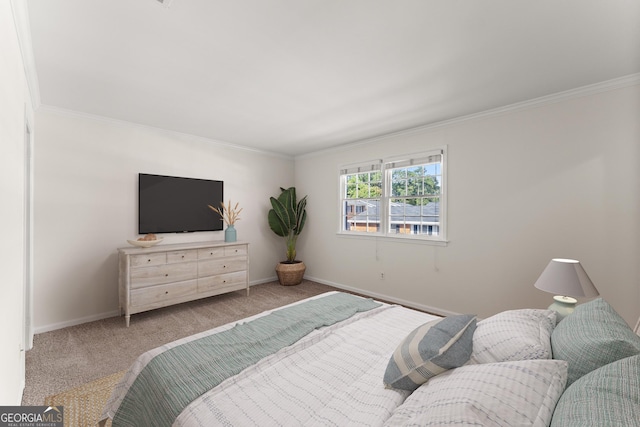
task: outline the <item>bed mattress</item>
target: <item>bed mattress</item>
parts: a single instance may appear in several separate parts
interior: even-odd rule
[[[381,304],[376,308],[357,313],[347,319],[313,331],[297,341],[247,367],[239,373],[231,376],[198,397],[185,407],[173,422],[174,426],[212,426],[217,425],[240,426],[300,425],[370,426],[383,425],[395,408],[405,400],[409,392],[384,388],[383,377],[390,356],[403,338],[416,327],[438,317],[395,305]],[[117,387],[104,412],[104,417],[113,417],[127,392],[145,366],[155,357],[169,349],[209,335],[221,333],[233,327],[234,323],[163,346],[142,355],[132,367]],[[331,292],[296,303],[303,304],[312,299],[323,298],[336,293]],[[249,322],[272,312],[267,312],[242,321]]]

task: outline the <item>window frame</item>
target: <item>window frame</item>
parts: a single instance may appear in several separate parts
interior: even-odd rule
[[[390,239],[412,243],[422,243],[445,246],[448,242],[447,237],[448,222],[447,217],[447,194],[448,190],[447,169],[447,146],[432,150],[358,163],[344,165],[339,168],[339,208],[338,235],[346,237],[357,237]],[[390,200],[394,198],[392,194],[391,172],[396,164],[413,164],[412,161],[426,159],[437,155],[441,156],[440,164],[441,166],[439,202],[439,228],[438,235],[426,234],[412,234],[415,226],[411,225],[411,233],[396,233],[391,230]],[[379,226],[377,231],[354,231],[346,229],[347,210],[345,204],[347,200],[346,193],[347,184],[346,180],[347,176],[368,171],[379,165],[381,176],[382,193],[379,204]],[[417,162],[416,166],[435,163]]]

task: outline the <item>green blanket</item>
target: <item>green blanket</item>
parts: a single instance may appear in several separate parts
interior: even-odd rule
[[[247,323],[239,324],[228,330],[189,342],[170,349],[158,355],[143,368],[123,399],[113,419],[113,427],[124,426],[170,426],[187,405],[229,377],[237,374],[247,367],[287,346],[291,345],[317,328],[331,325],[348,318],[358,312],[366,311],[382,305],[371,300],[344,293],[336,293],[276,311]]]

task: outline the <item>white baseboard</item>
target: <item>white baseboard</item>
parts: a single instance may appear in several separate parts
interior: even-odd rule
[[[442,316],[456,315],[460,313],[453,312],[439,308],[413,302],[387,295],[373,292],[313,277],[305,276],[305,279],[337,288],[367,296],[376,299],[387,301]],[[38,334],[81,324],[113,317],[120,316],[120,311],[117,310],[108,312],[47,325],[39,326],[34,328],[34,334]],[[249,287],[278,280],[277,276],[250,282]]]
[[[313,277],[305,276],[305,279],[337,288],[367,296],[378,300],[391,302],[422,311],[441,316],[448,316],[461,314],[436,307],[425,305],[383,294],[373,292],[325,280]]]
[[[251,281],[249,285],[250,287],[253,286],[261,284],[268,283],[276,281],[278,281],[278,277],[276,276],[275,276],[268,278],[259,280],[257,281]]]
[[[34,333],[38,334],[81,324],[113,317],[120,316],[120,310],[115,310],[90,316],[47,325],[39,326],[34,328]]]
[[[40,326],[34,328],[34,334],[38,334],[55,330],[78,325],[81,324],[113,317],[120,316],[120,310],[116,310],[90,316],[70,320],[52,324]],[[277,280],[277,276],[274,277],[252,282],[248,286],[252,286]]]

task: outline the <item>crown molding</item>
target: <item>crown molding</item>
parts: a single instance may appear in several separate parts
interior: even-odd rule
[[[303,158],[328,153],[348,150],[359,146],[366,145],[397,136],[404,136],[454,125],[471,120],[499,115],[542,106],[619,89],[636,85],[640,85],[640,72],[629,75],[572,89],[541,97],[504,106],[455,118],[432,123],[356,141],[333,147],[295,156],[295,158]]]
[[[275,152],[257,149],[220,140],[213,139],[187,133],[170,130],[108,117],[64,108],[41,104],[38,110],[39,112],[50,113],[68,117],[78,118],[100,122],[121,127],[135,128],[157,133],[179,139],[188,139],[194,141],[199,141],[227,148],[232,149],[291,160],[293,160],[293,156]]]
[[[17,35],[23,62],[26,79],[32,106],[36,110],[40,105],[40,98],[39,83],[35,65],[35,60],[33,52],[30,26],[29,19],[28,5],[26,0],[11,0],[11,6]]]

